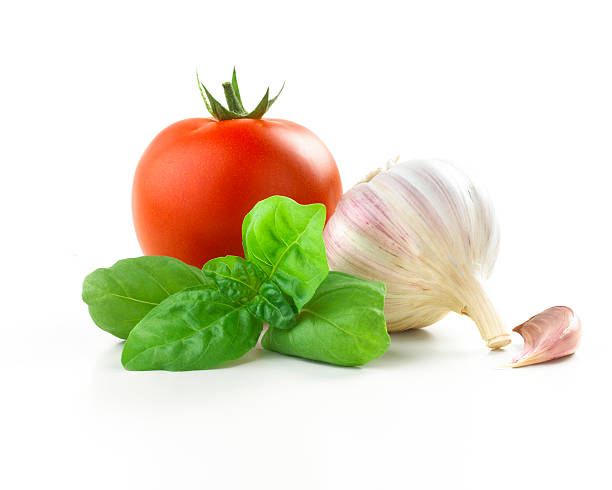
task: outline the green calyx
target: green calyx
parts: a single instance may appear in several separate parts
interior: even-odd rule
[[[231,82],[222,83],[227,104],[227,108],[225,107],[214,98],[199,79],[199,75],[196,73],[199,89],[207,109],[212,116],[219,121],[235,119],[261,119],[276,100],[284,88],[284,83],[277,95],[271,99],[269,96],[269,87],[265,94],[254,110],[247,112],[244,108],[241,98],[236,76],[236,69],[234,68]]]

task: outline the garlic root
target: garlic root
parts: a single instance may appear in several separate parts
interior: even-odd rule
[[[459,297],[464,298],[465,304],[460,313],[464,314],[472,319],[476,325],[482,338],[490,349],[497,349],[503,347],[511,343],[510,335],[504,327],[500,318],[485,292],[477,280],[474,280],[471,287],[465,285]]]

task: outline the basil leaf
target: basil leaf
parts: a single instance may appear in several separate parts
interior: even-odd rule
[[[234,256],[227,256],[210,260],[203,267],[204,274],[214,282],[220,292],[232,301],[244,304],[254,316],[277,328],[292,328],[295,324],[295,313],[291,305],[275,283],[267,279],[264,273],[255,265],[240,257]]]
[[[280,330],[276,328],[269,328],[262,340],[262,346],[267,349],[290,355],[346,366],[362,365],[382,355],[388,348],[390,341],[386,328],[383,310],[384,306],[385,288],[383,283],[364,280],[351,275],[332,271],[318,289],[312,299],[303,309],[297,320],[297,325],[289,330]]]
[[[322,233],[325,222],[325,206],[321,204],[301,205],[289,198],[281,196],[272,196],[256,204],[245,218],[242,227],[243,245],[246,258],[258,266],[273,281],[279,286],[282,292],[291,298],[298,312],[311,298],[320,284],[325,278],[329,270]]]
[[[261,284],[265,279],[264,273],[258,268],[241,257],[233,256],[226,256],[210,260],[204,266],[202,270],[205,276],[212,280],[220,291],[231,300],[244,304],[250,301],[254,295],[256,295]]]
[[[296,316],[292,306],[277,285],[270,280],[266,280],[261,285],[259,289],[259,294],[252,299],[247,306],[250,312],[256,317],[261,319],[271,326],[281,329],[286,329],[294,327],[296,323]]]
[[[204,287],[186,289],[170,296],[148,313],[134,329],[130,332],[122,354],[122,363],[127,370],[160,370],[177,371],[207,369],[226,361],[239,358],[256,345],[263,326],[262,321],[254,317],[244,305],[232,302],[217,289]]]
[[[188,287],[201,286],[207,282],[201,271],[174,258],[162,256],[145,256],[143,257],[120,260],[111,267],[97,269],[86,277],[83,284],[82,297],[83,301],[88,304],[90,316],[98,327],[124,340],[136,324],[151,310],[169,296]]]

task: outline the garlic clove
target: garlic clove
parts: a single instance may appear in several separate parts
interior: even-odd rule
[[[523,350],[517,357],[513,359],[509,366],[515,368],[543,362],[573,354],[577,349],[581,335],[581,321],[569,307],[563,306],[556,306],[547,309],[512,329],[521,335],[525,342]]]

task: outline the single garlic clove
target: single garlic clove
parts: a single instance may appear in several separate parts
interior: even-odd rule
[[[518,357],[512,360],[510,367],[520,367],[544,362],[572,354],[576,351],[581,337],[581,321],[569,307],[563,306],[555,306],[541,312],[513,329],[523,337],[525,344],[523,350]]]

